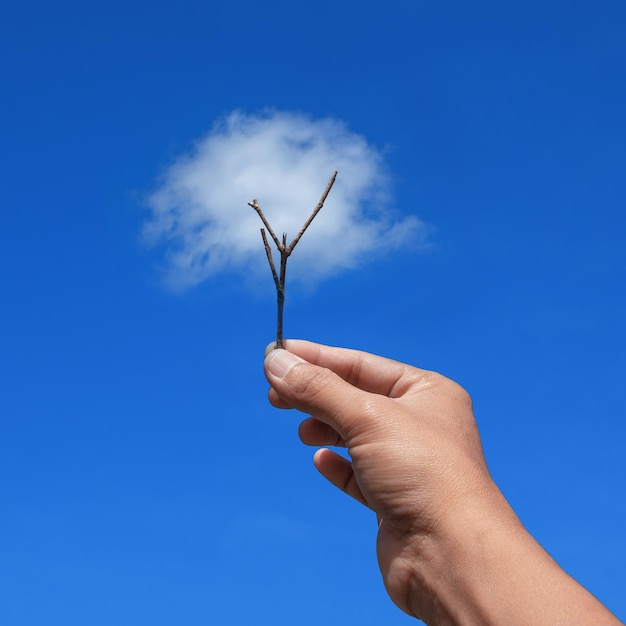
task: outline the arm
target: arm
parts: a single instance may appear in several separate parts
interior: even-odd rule
[[[324,447],[316,452],[313,460],[318,470],[332,483],[373,510],[379,521],[377,548],[379,563],[388,594],[402,610],[431,624],[502,624],[539,626],[621,624],[587,591],[563,571],[525,530],[493,481],[487,469],[468,394],[459,385],[440,375],[362,352],[291,340],[285,343],[286,350],[271,350],[266,357],[265,370],[270,386],[269,399],[278,408],[295,408],[312,415],[299,426],[302,442],[316,446],[346,446],[351,462]]]

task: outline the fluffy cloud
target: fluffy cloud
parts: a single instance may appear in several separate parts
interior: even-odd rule
[[[197,141],[189,153],[181,156],[163,173],[158,188],[147,198],[151,216],[145,225],[145,235],[150,242],[166,244],[167,250],[167,281],[172,287],[180,289],[195,285],[224,270],[253,274],[266,262],[259,230],[262,225],[258,216],[247,203],[256,197],[276,234],[287,233],[290,242],[316,205],[332,173],[338,169],[339,175],[324,207],[299,243],[289,265],[290,279],[306,278],[309,284],[343,269],[356,267],[375,254],[423,239],[424,225],[415,217],[394,218],[389,208],[389,180],[381,154],[361,136],[348,130],[345,124],[335,119],[314,120],[302,114],[275,112],[253,115],[234,112],[218,122],[207,136]]]

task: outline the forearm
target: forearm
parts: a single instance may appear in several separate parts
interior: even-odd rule
[[[432,537],[420,541],[420,552],[415,564],[410,594],[413,613],[430,625],[522,625],[535,626],[616,625],[621,623],[601,603],[561,569],[523,527],[498,490],[494,489],[487,497],[489,501],[486,507],[484,500],[475,506],[465,505],[444,518]]]

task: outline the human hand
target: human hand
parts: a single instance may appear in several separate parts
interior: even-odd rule
[[[269,400],[277,408],[294,408],[312,415],[301,423],[299,433],[303,443],[314,446],[338,446],[347,448],[350,460],[323,447],[313,455],[316,468],[333,484],[373,510],[379,521],[377,548],[379,563],[387,591],[399,608],[429,624],[529,624],[537,625],[621,624],[611,613],[557,565],[523,527],[490,476],[485,462],[469,396],[459,385],[441,375],[360,351],[335,348],[303,341],[288,340],[284,349],[267,349],[264,369],[270,385]]]
[[[373,510],[379,519],[378,556],[385,584],[393,600],[406,612],[413,612],[407,601],[407,590],[410,585],[414,561],[422,550],[424,542],[437,535],[439,525],[454,511],[463,508],[468,501],[495,491],[485,463],[469,396],[459,385],[441,375],[363,352],[329,347],[302,341],[288,340],[285,345],[288,350],[269,350],[265,364],[266,375],[271,385],[269,399],[278,408],[295,408],[312,415],[300,425],[300,437],[307,445],[347,447],[351,461],[327,449],[318,450],[314,457],[315,466],[329,481]]]

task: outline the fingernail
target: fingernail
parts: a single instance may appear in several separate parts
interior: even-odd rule
[[[305,362],[303,360],[284,349],[275,349],[267,356],[267,368],[272,375],[278,378],[283,378],[296,364]]]

